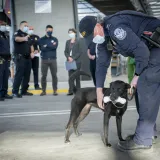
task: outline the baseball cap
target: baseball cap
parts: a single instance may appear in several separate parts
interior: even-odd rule
[[[92,33],[93,35],[94,28],[97,22],[97,17],[93,16],[84,16],[86,17],[82,18],[79,24],[79,31],[84,38],[85,38],[91,35]]]

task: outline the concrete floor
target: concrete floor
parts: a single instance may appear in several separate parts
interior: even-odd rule
[[[41,98],[40,96],[26,97],[19,99],[9,100],[4,102],[0,102],[0,160],[88,160],[86,159],[95,160],[145,160],[159,160],[160,154],[160,142],[153,146],[154,149],[150,151],[140,152],[135,151],[129,153],[125,153],[118,151],[116,146],[118,141],[117,134],[115,119],[112,117],[110,123],[109,140],[112,145],[112,148],[106,148],[103,144],[101,140],[102,127],[103,113],[98,110],[93,108],[91,112],[87,118],[82,122],[80,126],[80,131],[84,134],[80,137],[76,137],[73,133],[70,138],[71,142],[69,145],[64,143],[64,134],[65,126],[69,118],[70,110],[70,102],[72,98],[65,95],[60,95],[56,97],[49,95]],[[129,105],[128,110],[125,114],[123,120],[123,137],[125,137],[129,134],[134,133],[135,127],[136,125],[137,115],[134,102],[132,101]],[[158,129],[160,130],[159,123],[160,125],[160,117],[158,117]]]

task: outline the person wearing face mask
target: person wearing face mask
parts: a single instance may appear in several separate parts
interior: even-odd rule
[[[57,74],[57,54],[58,40],[57,38],[52,36],[53,31],[53,27],[51,25],[47,25],[46,28],[46,35],[38,40],[38,44],[40,48],[41,52],[41,67],[42,77],[41,79],[42,93],[39,95],[42,96],[46,95],[46,88],[47,84],[46,77],[47,79],[48,68],[50,68],[51,73],[52,77],[52,81],[53,93],[54,96],[58,95],[57,92],[57,85],[58,81]]]
[[[28,84],[30,79],[31,65],[31,58],[35,57],[34,56],[34,51],[33,46],[30,45],[29,40],[30,36],[27,34],[28,30],[28,24],[26,21],[22,21],[20,24],[20,28],[19,29],[14,35],[14,48],[16,68],[15,79],[14,78],[13,88],[12,92],[14,97],[20,98],[23,96],[21,95],[28,96],[32,96],[33,94],[28,92]],[[19,90],[21,84],[21,92],[19,95]]]
[[[41,90],[40,86],[39,88],[38,80],[38,76],[39,62],[39,57],[35,56],[34,57],[32,60],[32,67],[34,79],[34,84],[35,90]],[[30,25],[28,32],[28,34],[30,37],[29,41],[31,45],[33,45],[34,50],[34,54],[36,54],[40,52],[39,49],[38,44],[37,44],[40,37],[39,36],[34,34],[34,28],[31,26]]]
[[[6,99],[12,99],[13,97],[8,95],[8,86],[9,72],[9,68],[11,57],[10,50],[9,37],[6,31],[7,31],[6,28],[6,23],[4,21],[0,21],[0,101],[4,101]]]
[[[70,38],[70,39],[66,41],[65,51],[64,52],[68,62],[72,62],[75,61],[77,66],[77,69],[80,70],[81,66],[81,58],[80,58],[82,53],[81,52],[82,50],[80,48],[80,43],[78,39],[76,39],[76,33],[77,33],[75,29],[72,28],[68,30],[68,34]],[[67,95],[73,95],[73,92],[74,86],[78,89],[80,88],[80,77],[77,77],[76,80],[76,86],[75,84],[73,87],[69,82],[69,91]],[[75,72],[78,70],[69,70],[68,73],[69,77]]]
[[[111,62],[112,55],[107,46],[107,40],[111,42],[115,51],[120,54],[126,57],[131,57],[135,59],[135,73],[133,78],[131,82],[131,88],[136,88],[138,100],[136,105],[139,116],[138,115],[138,119],[136,129],[133,135],[128,136],[125,141],[120,141],[117,146],[119,150],[124,151],[141,150],[147,150],[151,149],[154,144],[157,137],[156,122],[159,110],[160,100],[160,53],[160,33],[160,21],[158,18],[147,15],[139,12],[126,10],[128,11],[121,11],[109,16],[104,17],[102,23],[98,22],[96,17],[92,16],[86,16],[80,21],[79,26],[80,33],[82,33],[87,42],[90,35],[95,38],[93,39],[98,43],[98,55],[96,63],[96,77],[97,103],[100,108],[104,109],[103,100],[103,91],[105,76],[109,66]],[[111,85],[111,89],[113,89],[112,84]],[[94,36],[93,35],[94,31],[95,32]],[[128,88],[126,86],[126,91]]]

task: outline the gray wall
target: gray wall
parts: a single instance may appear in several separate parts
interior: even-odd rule
[[[73,7],[72,0],[52,0],[52,13],[49,13],[35,14],[35,0],[15,0],[16,17],[17,25],[18,27],[20,22],[20,21],[24,20],[28,21],[29,25],[30,25],[34,26],[35,30],[35,34],[42,36],[45,34],[45,28],[47,24],[49,24],[53,25],[54,29],[54,31],[53,36],[57,37],[59,41],[59,46],[57,51],[58,71],[58,77],[59,81],[65,81],[68,79],[68,75],[64,68],[65,57],[64,56],[64,51],[65,43],[68,38],[68,34],[67,33],[69,28],[74,27],[74,22]],[[48,77],[48,81],[52,80],[51,79],[49,71]],[[41,76],[41,72],[39,72],[39,80]],[[33,79],[31,75],[31,82],[32,80]]]

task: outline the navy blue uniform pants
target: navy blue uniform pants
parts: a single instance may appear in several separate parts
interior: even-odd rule
[[[9,71],[9,61],[7,60],[0,60],[0,97],[3,97],[7,94],[8,90],[8,85]]]
[[[96,69],[96,59],[94,60],[90,60],[90,70],[92,77],[94,85],[96,86],[96,79],[95,75]]]
[[[13,87],[13,91],[12,89],[13,94],[17,94],[19,93],[19,89],[21,85],[21,93],[23,94],[27,92],[28,88],[28,84],[30,80],[31,66],[32,66],[31,61],[31,59],[29,58],[27,59],[23,57],[19,57],[21,58],[16,58],[16,70],[14,82]]]
[[[38,81],[38,77],[39,71],[38,73],[39,65],[39,57],[34,57],[32,60],[32,67],[34,79],[34,85],[35,87],[39,87]]]
[[[134,140],[137,144],[148,145],[146,146],[152,145],[152,135],[153,137],[155,133],[154,132],[156,121],[159,109],[160,101],[160,49],[158,48],[153,48],[151,51],[150,57],[149,64],[146,70],[140,75],[137,86],[138,100],[139,105],[138,109],[139,117],[137,124]]]

